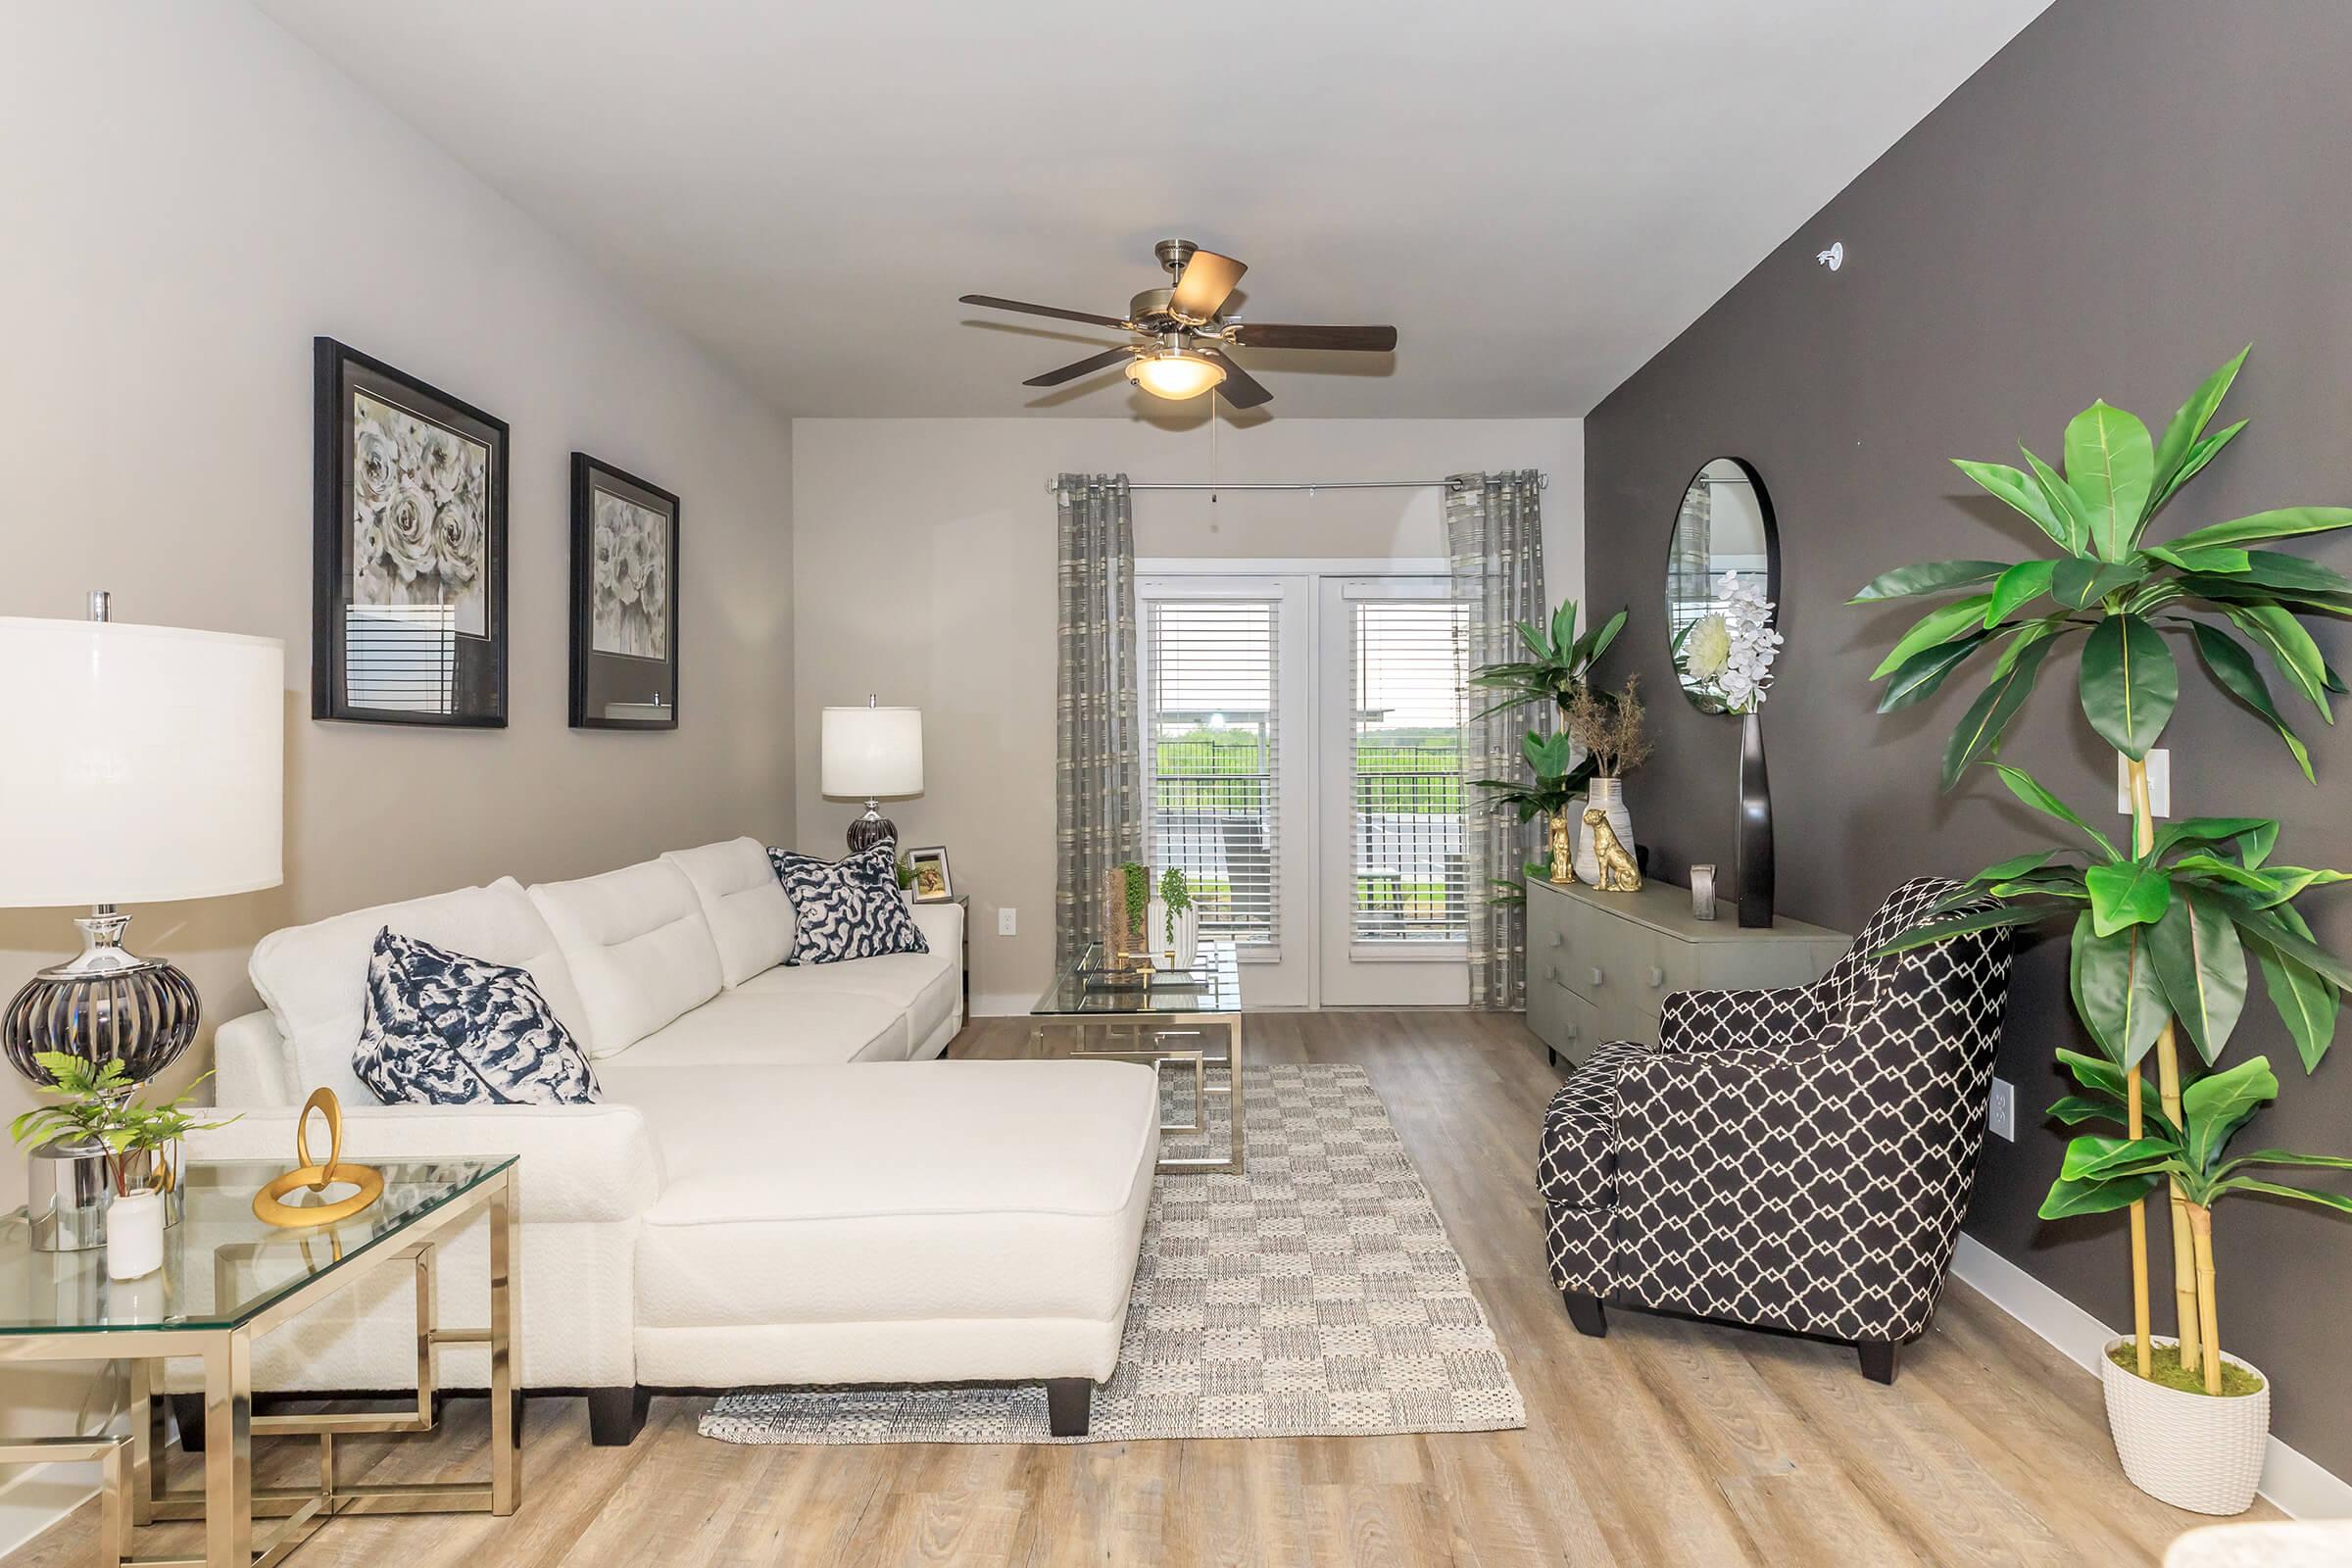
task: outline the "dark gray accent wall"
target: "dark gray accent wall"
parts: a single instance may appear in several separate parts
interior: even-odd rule
[[[1737,729],[1692,711],[1677,693],[1661,625],[1666,542],[1686,480],[1709,457],[1736,454],[1758,466],[1778,511],[1783,542],[1785,659],[1764,721],[1774,788],[1782,910],[1849,930],[1906,875],[1967,872],[2048,837],[1987,775],[1941,800],[1936,778],[1944,740],[1983,677],[1893,715],[1878,716],[1869,672],[1911,617],[1842,602],[1878,570],[1922,559],[2017,556],[2040,545],[2031,526],[1978,496],[1946,461],[1955,456],[2013,461],[2021,438],[2055,463],[2066,419],[2098,396],[2161,424],[2203,376],[2249,340],[2256,351],[2228,407],[2253,425],[2156,523],[2156,536],[2276,505],[2352,501],[2352,9],[2341,0],[2061,0],[1589,417],[1587,579],[1594,615],[1633,607],[1613,668],[1640,671],[1660,735],[1659,753],[1628,785],[1637,831],[1676,882],[1693,859],[1733,863]],[[2352,1223],[2317,1210],[2236,1199],[2217,1212],[2224,1345],[2276,1376],[2275,1432],[2339,1475],[2352,1475],[2352,1413],[2340,1341],[2352,1287]],[[2121,1219],[2043,1226],[2034,1212],[2059,1162],[2063,1139],[2037,1112],[2062,1091],[2050,1051],[2074,1035],[2059,942],[2029,953],[2012,996],[1999,1072],[2020,1085],[2019,1141],[1989,1141],[1968,1231],[2113,1325],[2130,1323]],[[2352,867],[2352,737],[2302,713],[2321,785],[2306,785],[2270,732],[2212,687],[2191,661],[2172,729],[2174,811],[2277,814],[2286,862]],[[2116,824],[2113,761],[2080,717],[2072,652],[2054,659],[2005,755]],[[2257,999],[2231,1052],[2269,1054],[2284,1084],[2261,1142],[2352,1152],[2352,1042],[2307,1080],[2276,1016]],[[2309,901],[2323,942],[2352,951],[2352,895],[2323,892]],[[2333,663],[2352,668],[2352,634],[2320,631]],[[2336,537],[2311,553],[2352,569],[2352,543]],[[1836,239],[1848,255],[1836,274],[1814,261]]]

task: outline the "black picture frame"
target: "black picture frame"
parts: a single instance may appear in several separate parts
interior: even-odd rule
[[[674,493],[584,452],[573,451],[571,466],[571,550],[568,722],[573,728],[657,731],[676,730],[679,722],[680,622],[677,592],[681,535],[679,499]],[[621,553],[634,564],[624,587],[615,594],[599,535],[600,501],[611,524],[616,516],[631,520],[641,532]]]
[[[459,727],[505,727],[508,722],[509,425],[483,410],[327,336],[315,338],[313,718],[320,720]],[[364,434],[374,460],[363,470],[358,457]],[[406,451],[411,434],[419,438],[417,462],[410,463]],[[363,498],[389,488],[391,498],[376,506]],[[363,398],[376,410],[363,419]],[[427,508],[420,534],[416,509]]]

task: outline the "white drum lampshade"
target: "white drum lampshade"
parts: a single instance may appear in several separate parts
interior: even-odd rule
[[[61,1051],[96,1064],[120,1058],[133,1083],[154,1077],[193,1042],[199,1021],[195,987],[170,963],[135,957],[121,946],[128,920],[114,906],[225,896],[273,886],[282,880],[283,644],[273,639],[105,621],[103,596],[93,596],[95,619],[83,621],[0,617],[0,697],[19,744],[10,765],[0,769],[0,907],[88,906],[81,955],[36,973],[0,1015],[0,1050],[36,1085],[51,1081],[37,1054]]]
[[[871,697],[863,707],[826,707],[822,711],[820,755],[820,792],[829,797],[866,800],[866,812],[848,830],[852,851],[862,851],[887,838],[896,840],[895,825],[879,815],[878,805],[881,798],[910,797],[923,793],[921,710],[912,708],[881,707]]]
[[[11,765],[0,769],[0,906],[24,907],[159,902],[222,896],[274,886],[282,880],[284,646],[273,639],[113,622],[0,617],[0,692],[21,746]]]

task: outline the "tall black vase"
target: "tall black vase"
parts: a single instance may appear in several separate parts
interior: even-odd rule
[[[1773,830],[1768,774],[1758,712],[1751,710],[1742,715],[1738,842],[1738,925],[1743,928],[1769,927],[1773,922],[1775,875]]]

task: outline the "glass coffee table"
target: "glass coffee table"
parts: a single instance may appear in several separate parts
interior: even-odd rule
[[[1204,1155],[1162,1155],[1157,1168],[1165,1172],[1240,1174],[1245,1159],[1242,1004],[1235,945],[1224,941],[1200,942],[1196,965],[1180,974],[1161,974],[1150,986],[1103,969],[1101,946],[1090,947],[1076,963],[1065,965],[1032,1010],[1032,1047],[1043,1054],[1048,1028],[1069,1037],[1067,1054],[1074,1057],[1121,1059],[1190,1070],[1192,1122],[1162,1121],[1162,1131],[1199,1135],[1212,1131],[1211,1102],[1222,1102],[1227,1124],[1226,1152]]]
[[[384,1196],[361,1213],[330,1224],[292,1230],[265,1224],[251,1210],[254,1193],[285,1169],[270,1161],[190,1161],[184,1174],[185,1218],[166,1231],[164,1268],[139,1280],[109,1280],[104,1250],[36,1252],[23,1209],[0,1219],[0,1364],[123,1358],[129,1365],[129,1431],[122,1437],[0,1440],[0,1463],[97,1459],[102,1469],[101,1560],[201,1563],[206,1568],[267,1568],[282,1560],[329,1516],[360,1512],[481,1512],[510,1516],[519,1503],[520,1472],[514,1392],[520,1385],[515,1330],[519,1312],[515,1240],[519,1165],[512,1158],[381,1162]],[[386,1267],[414,1275],[417,1399],[414,1412],[253,1415],[252,1340]],[[356,1434],[413,1434],[432,1431],[436,1350],[454,1345],[486,1345],[490,1360],[490,1474],[488,1480],[349,1486],[336,1476],[335,1439]],[[487,1326],[448,1330],[436,1321],[435,1250],[469,1220],[487,1213],[490,1228]],[[164,1362],[178,1356],[202,1360],[204,1381],[203,1490],[164,1491]],[[315,1437],[320,1452],[315,1487],[255,1488],[253,1438]],[[125,1558],[133,1525],[201,1519],[206,1543],[202,1557]],[[257,1541],[255,1515],[282,1521]]]

